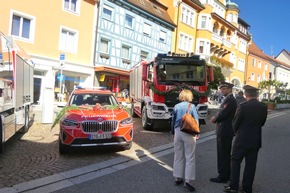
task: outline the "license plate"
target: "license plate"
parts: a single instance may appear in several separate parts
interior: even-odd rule
[[[89,137],[91,139],[107,139],[112,138],[112,135],[110,134],[90,134]]]

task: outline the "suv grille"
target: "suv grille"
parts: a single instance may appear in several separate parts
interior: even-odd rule
[[[112,132],[116,130],[117,128],[118,122],[116,121],[108,121],[98,122],[86,121],[82,123],[82,129],[84,132],[91,133],[96,132],[100,130],[102,130],[104,132]]]

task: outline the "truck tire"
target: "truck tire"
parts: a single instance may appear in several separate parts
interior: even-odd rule
[[[3,129],[2,120],[2,116],[0,116],[0,153],[1,155],[4,151],[4,143],[3,140],[4,142],[3,137]]]
[[[151,119],[148,118],[147,114],[147,110],[145,106],[144,106],[142,110],[142,115],[141,117],[142,121],[142,125],[145,130],[150,130],[154,127],[153,126]]]
[[[137,115],[134,111],[134,102],[131,102],[131,107],[130,112],[132,117],[137,117]]]
[[[25,116],[24,114],[25,118],[25,122],[22,130],[22,133],[27,133],[29,129],[29,111],[27,106],[25,109]]]

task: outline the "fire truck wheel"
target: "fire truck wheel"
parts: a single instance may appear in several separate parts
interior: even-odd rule
[[[133,103],[132,101],[131,106],[130,112],[132,117],[137,117],[137,115],[134,111],[134,101]]]
[[[3,140],[3,135],[2,124],[2,120],[0,115],[0,124],[1,122],[0,129],[0,154],[4,153],[3,152],[4,147]]]
[[[154,127],[153,126],[151,119],[148,118],[147,113],[146,107],[144,106],[142,110],[142,125],[145,130],[150,130]]]
[[[27,106],[25,109],[25,113],[24,117],[25,115],[25,120],[23,121],[25,121],[22,131],[23,133],[27,133],[29,128],[29,112]]]

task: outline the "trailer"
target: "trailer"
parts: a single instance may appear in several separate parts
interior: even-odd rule
[[[34,72],[33,65],[28,62],[27,60],[20,55],[24,52],[14,43],[12,38],[6,36],[0,31],[0,137],[1,141],[0,146],[0,153],[3,153],[4,145],[8,140],[18,132],[22,132],[24,133],[28,131],[30,124],[33,119],[33,106],[32,108],[33,100],[33,78]]]
[[[205,124],[205,120],[208,115],[208,106],[206,104],[210,90],[208,88],[208,83],[213,81],[213,71],[211,67],[207,65],[205,60],[198,55],[190,54],[178,54],[170,53],[168,54],[158,54],[153,61],[147,62],[149,61],[144,60],[139,63],[130,70],[130,88],[131,110],[132,116],[139,116],[142,120],[142,125],[144,129],[152,129],[155,123],[161,121],[171,121],[171,114],[175,105],[180,102],[178,99],[179,94],[182,89],[187,89],[191,90],[194,96],[193,104],[196,104],[200,124]]]

